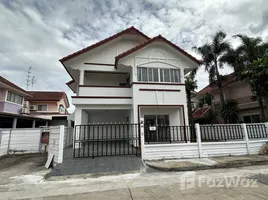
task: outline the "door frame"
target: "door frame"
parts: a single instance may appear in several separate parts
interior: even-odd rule
[[[151,104],[139,104],[137,105],[138,113],[138,124],[140,124],[140,108],[143,107],[178,107],[182,108],[183,120],[184,127],[186,126],[185,113],[184,109],[184,105],[182,104],[173,104],[167,105]],[[139,141],[138,144],[140,148],[141,145],[141,140],[140,129],[139,127],[138,133],[139,137]]]

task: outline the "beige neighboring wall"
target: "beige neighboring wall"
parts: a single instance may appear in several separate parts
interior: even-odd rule
[[[32,101],[31,100],[30,105],[46,105],[48,106],[48,110],[46,111],[51,112],[58,112],[58,106],[56,101],[49,101],[51,102],[45,101],[38,101],[34,102]]]

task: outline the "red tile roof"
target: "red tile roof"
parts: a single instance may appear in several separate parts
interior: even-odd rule
[[[135,47],[122,53],[115,57],[115,66],[117,66],[117,64],[118,60],[119,60],[139,50],[156,41],[164,42],[166,43],[180,52],[198,64],[201,64],[201,62],[197,59],[179,47],[165,38],[160,35],[159,35],[155,37],[150,39],[139,45],[138,45]]]
[[[196,96],[200,96],[206,93],[211,93],[213,91],[218,90],[218,81],[216,81],[212,84],[209,84],[209,85],[202,89],[198,92],[197,92]],[[233,73],[223,76],[222,85],[222,87],[224,87],[231,83],[235,82],[236,81],[236,77],[234,73]]]
[[[193,118],[196,119],[202,118],[205,117],[206,113],[211,109],[211,107],[208,107],[204,108],[197,108],[193,113]]]
[[[136,34],[140,35],[146,39],[147,40],[151,39],[148,36],[141,32],[139,30],[132,26],[132,27],[126,29],[107,38],[96,43],[78,51],[74,53],[60,59],[60,62],[64,62],[75,57],[84,53],[88,51],[98,47],[119,37],[125,34]]]
[[[67,96],[65,93],[66,92],[49,91],[28,91],[28,94],[32,95],[29,97],[25,97],[25,100],[28,101],[60,101],[65,95],[67,103],[67,107],[69,107],[69,104]]]
[[[11,82],[1,76],[0,77],[0,82],[4,83],[4,84],[9,86],[22,92],[27,93],[25,90]]]

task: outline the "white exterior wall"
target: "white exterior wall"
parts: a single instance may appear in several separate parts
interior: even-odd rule
[[[127,105],[132,107],[132,114],[130,118],[131,122],[138,123],[138,105],[179,105],[184,107],[184,111],[185,125],[188,125],[188,119],[185,87],[184,85],[184,71],[197,67],[196,63],[184,55],[165,43],[161,42],[156,42],[120,60],[118,64],[118,69],[115,69],[114,66],[105,65],[83,64],[86,63],[91,63],[114,64],[115,60],[115,56],[130,49],[139,44],[134,38],[132,40],[119,38],[100,47],[83,54],[65,62],[65,66],[75,69],[90,71],[123,72],[130,72],[130,82],[137,82],[137,67],[167,68],[180,69],[180,82],[182,85],[167,84],[159,83],[154,85],[152,84],[133,84],[131,88],[105,88],[79,87],[79,96],[105,96],[106,98],[73,98],[72,104],[76,105],[78,118],[75,123],[77,125],[82,123],[82,114],[81,109],[85,109],[85,105],[103,105],[103,110],[110,105],[126,106]],[[85,78],[82,81],[84,85],[102,85],[117,86],[122,82],[126,82],[126,74],[119,74],[85,73]],[[138,89],[146,89],[181,90],[179,91],[141,91]],[[108,96],[131,97],[133,98],[107,98]],[[180,115],[182,115],[182,110],[180,110]],[[79,73],[83,75],[84,73]]]
[[[95,49],[76,57],[68,61],[67,60],[65,66],[70,66],[74,69],[81,69],[82,66],[84,66],[84,63],[95,63],[110,64],[114,64],[116,56],[138,45],[140,42],[133,40],[128,39],[124,39],[120,40],[119,38],[114,40]],[[93,70],[87,67],[89,66],[85,67],[89,70]],[[107,68],[112,68],[111,66]]]
[[[132,97],[132,89],[130,88],[116,88],[102,87],[104,88],[98,87],[80,87],[80,90],[79,95],[82,96],[103,96],[107,97],[108,96],[117,96]],[[108,99],[107,101],[109,101]]]

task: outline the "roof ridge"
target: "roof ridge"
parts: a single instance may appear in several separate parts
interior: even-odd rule
[[[122,34],[127,33],[127,31],[133,30],[137,32],[145,38],[149,40],[151,38],[149,37],[137,29],[133,26],[130,27],[117,33],[106,38],[91,45],[77,51],[64,57],[60,59],[60,62],[63,62],[68,60],[79,55],[84,53],[89,50],[97,47],[102,44],[112,40],[116,38],[117,37],[121,36]]]

